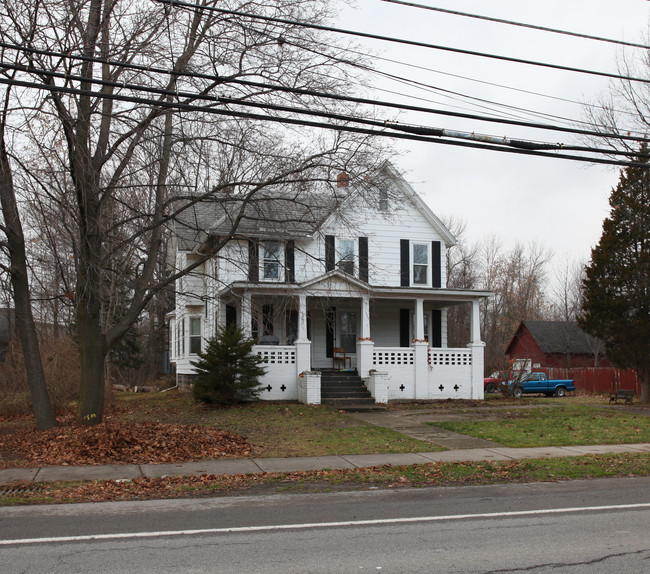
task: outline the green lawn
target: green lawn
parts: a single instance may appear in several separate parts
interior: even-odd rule
[[[494,441],[510,447],[526,447],[638,443],[650,442],[650,417],[625,413],[584,405],[564,405],[547,408],[531,408],[506,410],[499,415],[500,420],[486,420],[428,423],[434,426],[472,436]]]
[[[260,402],[228,408],[213,409],[194,404],[190,395],[166,393],[142,395],[127,394],[117,397],[114,417],[119,420],[155,421],[169,423],[209,425],[245,436],[261,449],[261,457],[285,457],[414,452],[445,450],[432,444],[414,439],[392,430],[366,424],[341,412],[325,406]]]

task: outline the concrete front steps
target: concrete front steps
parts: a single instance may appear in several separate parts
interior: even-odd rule
[[[341,410],[367,410],[384,409],[385,407],[377,405],[356,370],[345,371],[330,369],[325,369],[321,371],[321,400],[322,404],[329,405]]]

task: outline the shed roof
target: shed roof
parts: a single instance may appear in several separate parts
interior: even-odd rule
[[[524,326],[530,332],[544,354],[564,354],[569,353],[575,355],[585,354],[590,355],[597,349],[604,350],[604,344],[594,337],[581,330],[576,322],[556,321],[522,321],[506,350],[506,354],[510,354],[512,347],[519,337]]]

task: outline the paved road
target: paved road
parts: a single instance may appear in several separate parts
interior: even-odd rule
[[[650,538],[646,530],[650,520],[650,477],[640,478],[492,486],[310,495],[298,495],[8,508],[0,509],[0,562],[3,572],[93,573],[152,572],[286,573],[393,572],[557,572],[573,574],[607,572],[646,573],[650,562]]]

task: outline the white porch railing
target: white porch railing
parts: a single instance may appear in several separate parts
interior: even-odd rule
[[[473,389],[473,374],[472,369],[474,348],[436,348],[418,349],[414,347],[374,348],[373,353],[373,369],[379,372],[385,372],[388,376],[388,399],[435,399],[458,398],[478,398],[476,388]],[[417,381],[418,377],[424,377],[426,381]],[[426,368],[418,363],[426,361]],[[474,380],[474,388],[478,384]]]
[[[427,387],[429,399],[464,398],[477,398],[472,391],[472,376],[473,350],[469,348],[451,348],[447,349],[431,348],[428,351],[428,361],[429,365]]]
[[[483,346],[471,345],[466,348],[428,348],[425,343],[417,343],[410,347],[398,347],[380,348],[369,345],[368,352],[372,357],[370,377],[380,377],[382,387],[381,400],[412,399],[441,399],[454,398],[477,399],[483,398]],[[310,346],[308,342],[304,350],[299,345],[289,346],[276,346],[258,345],[253,347],[253,351],[264,359],[265,374],[261,379],[262,392],[260,398],[266,400],[304,400],[305,387],[310,389],[312,374],[320,379],[319,374],[309,372],[309,356]]]
[[[255,353],[264,359],[267,364],[287,365],[296,363],[296,346],[283,346],[261,345],[257,345],[253,347]]]
[[[296,370],[297,354],[295,346],[254,345],[253,352],[263,358],[266,371],[260,382],[263,389],[260,398],[264,400],[297,400],[298,396],[296,379],[298,374]]]

